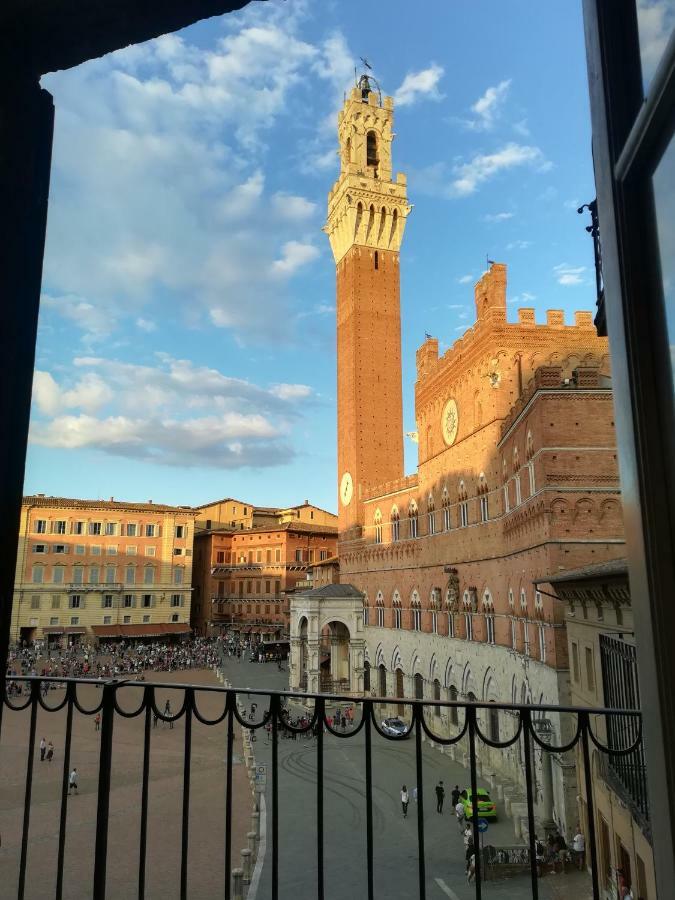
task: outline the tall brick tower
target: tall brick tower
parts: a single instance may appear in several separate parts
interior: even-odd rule
[[[337,319],[338,457],[339,531],[344,538],[348,529],[363,523],[361,497],[363,489],[403,477],[403,444],[399,253],[409,207],[406,194],[406,175],[399,174],[392,180],[393,98],[382,97],[367,74],[362,76],[337,117],[341,162],[340,176],[329,194],[326,230],[336,262]]]

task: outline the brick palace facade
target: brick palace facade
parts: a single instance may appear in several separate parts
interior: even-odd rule
[[[440,357],[437,339],[429,336],[418,350],[415,401],[418,448],[417,473],[406,477],[403,471],[400,342],[399,253],[408,207],[404,176],[391,177],[392,99],[381,102],[365,76],[346,99],[338,121],[342,166],[339,180],[330,191],[327,230],[335,257],[337,289],[339,558],[341,582],[352,584],[365,594],[366,682],[375,693],[401,697],[564,704],[570,701],[569,667],[563,605],[533,587],[534,578],[618,557],[625,554],[607,339],[598,337],[590,312],[575,312],[574,324],[565,324],[563,311],[548,310],[545,323],[536,323],[534,309],[518,309],[516,322],[507,321],[507,266],[493,262],[475,286],[476,322]],[[537,814],[542,822],[556,821],[565,829],[576,813],[573,761],[555,758],[552,771],[543,771],[538,753]],[[514,780],[514,798],[522,788],[522,760],[517,749],[492,752],[483,747],[480,765]],[[509,724],[496,714],[490,717],[491,736],[507,735]],[[547,725],[556,740],[566,728],[555,715]],[[444,717],[440,728],[454,725]]]

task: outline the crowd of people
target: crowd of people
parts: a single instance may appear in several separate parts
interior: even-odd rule
[[[53,678],[68,677],[103,679],[124,677],[143,680],[145,672],[171,672],[181,670],[211,668],[219,663],[224,651],[222,638],[196,638],[175,643],[118,641],[94,646],[77,644],[64,648],[47,648],[43,642],[36,642],[29,646],[12,648],[8,661],[8,692],[13,693],[22,693],[21,683],[11,681],[12,676],[27,675]]]

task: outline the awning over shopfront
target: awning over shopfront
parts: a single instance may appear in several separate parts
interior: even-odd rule
[[[86,628],[82,626],[65,626],[63,630],[67,634],[86,634]]]
[[[42,630],[44,634],[58,635],[64,633],[64,626],[45,626]]]
[[[188,634],[192,631],[187,623],[159,623],[155,624],[133,624],[92,626],[92,631],[97,638],[127,638],[150,637],[164,637],[170,635]]]

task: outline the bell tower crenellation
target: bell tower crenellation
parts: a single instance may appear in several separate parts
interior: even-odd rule
[[[407,217],[412,207],[407,203],[407,177],[399,172],[392,180],[393,98],[386,96],[381,104],[379,94],[370,88],[367,76],[362,76],[358,86],[351,91],[338,115],[338,133],[341,165],[339,178],[329,193],[328,216],[324,230],[328,235],[336,264],[354,244],[381,250],[399,251]]]

